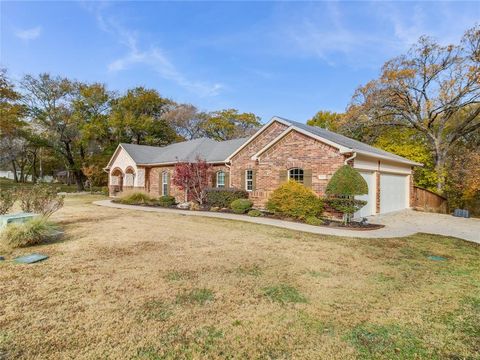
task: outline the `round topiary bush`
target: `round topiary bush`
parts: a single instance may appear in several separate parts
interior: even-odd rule
[[[332,177],[327,185],[326,192],[327,195],[340,196],[344,197],[346,196],[363,195],[368,193],[368,185],[361,175],[357,170],[352,167],[348,165],[344,165],[336,171]]]
[[[267,209],[275,214],[287,217],[292,217],[303,220],[304,219],[311,216],[316,217],[321,216],[323,211],[323,202],[314,192],[298,182],[290,181],[283,184],[272,193],[267,203]]]
[[[364,201],[355,199],[354,196],[368,194],[368,184],[357,170],[348,165],[344,165],[335,172],[327,185],[326,194],[330,196],[327,201],[329,206],[342,213],[343,213],[343,219],[346,225],[350,221],[354,213],[362,208],[367,203]]]
[[[243,214],[250,210],[252,208],[253,204],[251,200],[247,199],[238,199],[233,201],[230,205],[232,211],[238,214]]]

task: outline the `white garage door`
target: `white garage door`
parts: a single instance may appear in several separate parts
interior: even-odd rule
[[[408,207],[408,199],[407,195],[409,190],[408,187],[408,176],[404,175],[390,174],[381,173],[380,176],[380,213],[385,213],[404,209]]]
[[[364,178],[367,183],[368,187],[368,194],[360,196],[356,196],[355,199],[364,200],[368,203],[356,213],[354,214],[354,218],[360,218],[368,216],[375,214],[376,210],[376,201],[375,197],[376,195],[375,176],[373,172],[364,172],[360,171],[361,176]]]

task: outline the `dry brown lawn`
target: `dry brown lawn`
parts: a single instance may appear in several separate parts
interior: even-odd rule
[[[67,197],[65,208],[52,217],[67,231],[62,242],[13,251],[7,258],[30,252],[40,252],[51,256],[47,261],[32,265],[21,265],[8,261],[0,263],[0,358],[43,359],[174,359],[222,358],[282,359],[425,358],[480,359],[480,246],[456,239],[423,234],[397,239],[355,239],[313,235],[253,224],[216,219],[160,214],[92,206],[93,196]],[[447,261],[430,261],[430,254],[446,257]]]

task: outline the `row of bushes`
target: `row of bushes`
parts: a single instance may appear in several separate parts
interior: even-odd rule
[[[0,191],[0,215],[6,214],[10,211],[16,201],[18,201],[21,209],[25,212],[40,214],[45,217],[48,217],[63,206],[64,202],[64,197],[57,194],[57,190],[50,185],[42,184],[36,184],[30,188],[10,189]]]
[[[296,219],[314,225],[319,225],[323,223],[321,218],[325,209],[333,210],[343,214],[345,223],[350,221],[354,213],[364,206],[367,202],[355,199],[355,195],[361,195],[368,192],[367,184],[358,172],[350,166],[346,165],[340,168],[332,177],[327,186],[326,191],[327,197],[323,198],[318,197],[312,190],[297,182],[291,181],[283,184],[271,194],[266,205],[268,211],[278,216]],[[251,216],[259,216],[263,214],[258,210],[252,210],[253,204],[248,198],[248,191],[232,188],[211,188],[205,190],[206,198],[205,207],[215,211],[224,208],[230,208],[234,213],[243,214],[247,213]],[[152,205],[169,207],[175,204],[175,198],[168,196],[154,198],[144,193],[135,193],[126,196],[118,201],[125,204]],[[198,203],[193,209],[200,209]]]
[[[114,201],[122,204],[133,205],[144,205],[166,207],[170,207],[176,204],[175,198],[172,196],[162,196],[158,198],[150,196],[149,194],[142,192],[135,192],[133,193],[127,194],[119,199]]]

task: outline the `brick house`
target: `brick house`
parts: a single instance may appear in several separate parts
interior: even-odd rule
[[[324,194],[327,183],[335,171],[345,163],[359,170],[369,186],[369,193],[358,198],[368,201],[366,206],[356,216],[365,216],[410,208],[413,191],[412,171],[414,166],[422,166],[420,164],[330,131],[274,116],[270,121],[249,138],[218,142],[211,139],[204,138],[172,144],[164,147],[157,147],[128,144],[120,144],[105,169],[109,174],[109,195],[114,196],[123,191],[132,189],[145,191],[155,196],[172,195],[180,202],[184,201],[184,193],[170,182],[176,162],[193,162],[198,156],[212,164],[214,172],[210,185],[217,187],[235,187],[247,190],[255,206],[259,208],[264,207],[270,193],[278,187],[281,183],[290,179],[299,181],[320,195]]]

